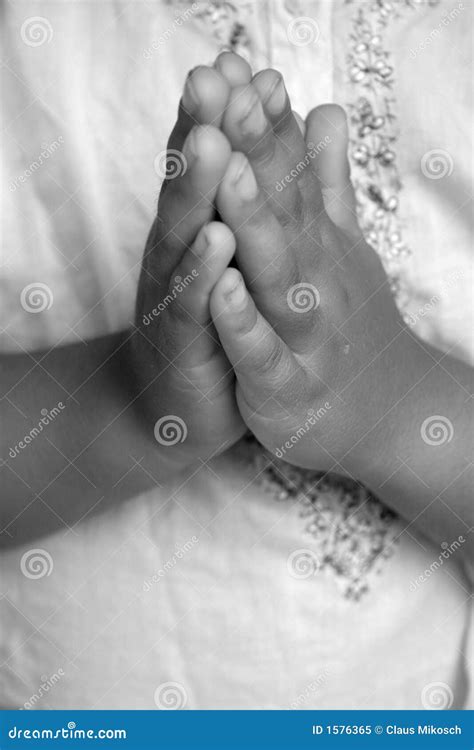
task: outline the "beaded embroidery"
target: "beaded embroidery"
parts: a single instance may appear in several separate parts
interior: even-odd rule
[[[404,306],[400,274],[401,261],[411,253],[403,240],[398,212],[401,182],[397,168],[395,146],[398,135],[393,98],[391,94],[394,72],[390,54],[384,45],[384,34],[390,22],[399,17],[403,10],[422,5],[435,6],[440,0],[344,0],[347,6],[356,6],[350,37],[350,50],[347,57],[349,85],[356,93],[355,100],[348,105],[350,133],[350,154],[353,182],[357,197],[359,222],[367,240],[379,254],[389,277],[399,306]],[[306,530],[317,543],[318,572],[333,576],[346,598],[357,602],[369,589],[369,576],[380,573],[384,561],[391,555],[402,529],[398,516],[388,508],[359,483],[336,475],[302,469],[278,459],[263,448],[252,435],[241,442],[247,461],[252,464],[258,477],[257,484],[279,501],[298,501],[301,515],[306,521]],[[222,48],[231,48],[248,58],[248,40],[244,23],[250,19],[252,3],[220,0],[210,0],[199,13]]]
[[[207,32],[216,39],[219,44],[220,49],[230,49],[243,56],[247,57],[246,51],[249,44],[244,19],[251,14],[253,3],[248,0],[241,0],[237,2],[232,2],[228,0],[208,0],[208,2],[201,2],[191,4],[197,6],[195,14],[198,23],[201,23]],[[190,0],[167,0],[176,6],[183,5],[187,7],[191,5]]]
[[[392,290],[402,314],[407,302],[407,296],[401,281],[402,263],[412,253],[403,240],[400,218],[398,214],[399,202],[398,194],[402,186],[397,166],[395,147],[398,136],[397,124],[394,109],[395,102],[391,94],[394,78],[394,70],[390,52],[386,49],[384,34],[390,22],[399,18],[404,8],[413,10],[418,6],[435,6],[440,0],[357,0],[357,10],[353,18],[350,39],[350,51],[347,57],[349,87],[356,90],[356,100],[347,105],[349,115],[351,176],[356,194],[359,222],[367,241],[379,255],[390,280]],[[347,6],[355,5],[354,0],[345,0]]]
[[[368,491],[364,486],[352,480],[336,475],[296,467],[276,458],[259,444],[252,436],[245,438],[251,455],[250,459],[258,475],[257,483],[263,490],[272,494],[275,499],[282,501],[298,501],[301,516],[306,522],[305,529],[313,538],[316,543],[316,554],[318,561],[318,573],[328,574],[334,577],[344,597],[356,601],[368,590],[369,575],[381,573],[383,561],[391,555],[402,528],[397,516]]]

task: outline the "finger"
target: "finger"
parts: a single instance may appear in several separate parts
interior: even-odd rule
[[[290,224],[299,223],[302,213],[301,199],[296,180],[290,181],[284,191],[279,191],[278,187],[286,178],[296,162],[294,157],[280,139],[274,134],[272,126],[265,113],[258,93],[253,84],[239,86],[231,90],[227,107],[222,120],[222,129],[228,138],[234,151],[243,152],[250,161],[256,177],[264,193],[268,195],[276,215],[282,223]]]
[[[170,273],[179,261],[186,247],[192,243],[200,227],[214,218],[215,209],[214,204],[218,186],[225,172],[231,152],[229,143],[223,134],[216,128],[208,125],[193,128],[185,142],[182,154],[182,161],[178,160],[178,174],[170,182],[167,190],[160,195],[158,210],[159,225],[157,235],[158,242],[147,248],[147,255],[151,256],[152,265],[160,269],[160,275]]]
[[[293,109],[293,114],[294,116],[301,133],[302,133],[303,137],[305,137],[306,130],[306,126],[304,120],[299,113],[294,110]]]
[[[309,167],[310,160],[304,136],[304,124],[301,128],[301,119],[292,111],[289,97],[287,93],[283,78],[277,70],[267,69],[255,74],[252,83],[257,90],[261,99],[265,113],[272,126],[275,136],[290,157],[286,174],[298,183],[306,195],[310,190],[313,207],[318,203],[322,206],[322,196],[319,189],[318,183]],[[283,186],[288,187],[288,177]]]
[[[263,313],[274,326],[278,324],[286,311],[283,298],[285,290],[295,282],[297,271],[297,266],[293,250],[288,246],[282,227],[272,211],[269,200],[259,188],[251,167],[244,154],[232,153],[226,172],[217,192],[217,206],[222,219],[234,233],[237,241],[237,262],[245,277],[247,284]]]
[[[224,273],[212,291],[210,303],[212,317],[224,350],[234,370],[246,405],[250,411],[257,411],[265,417],[265,405],[271,399],[284,399],[284,390],[290,381],[296,386],[302,381],[302,372],[295,358],[286,345],[260,313],[246,289],[241,275],[237,269],[229,268]]]
[[[167,295],[156,308],[161,315],[166,318],[168,349],[173,353],[176,365],[190,367],[206,363],[220,347],[212,324],[209,303],[211,291],[226,269],[235,251],[235,241],[232,232],[221,222],[213,222],[201,228],[192,246],[185,253],[172,275]],[[149,316],[150,324],[156,318]]]
[[[272,69],[267,69],[257,73],[254,77],[252,83],[259,95],[266,115],[273,128],[274,133],[281,141],[288,153],[293,155],[295,162],[302,158],[306,149],[305,142],[291,107],[283,79],[280,73]]]
[[[249,84],[252,78],[252,74],[250,66],[244,58],[231,51],[224,51],[217,56],[214,66],[228,82],[230,87]]]
[[[182,150],[185,139],[193,126],[201,124],[211,124],[220,127],[223,112],[226,106],[231,88],[227,80],[218,69],[205,66],[198,66],[189,73],[185,83],[183,94],[179,107],[177,121],[169,138],[168,149]]]
[[[339,106],[332,103],[314,108],[309,114],[306,123],[306,139],[308,144],[313,143],[317,154],[313,162],[313,167],[320,180],[325,208],[332,221],[338,226],[352,235],[360,236],[360,231],[357,220],[355,195],[350,178],[350,167],[347,154],[349,138],[347,120],[344,110]]]

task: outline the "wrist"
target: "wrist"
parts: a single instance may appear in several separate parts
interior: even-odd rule
[[[356,399],[360,406],[357,431],[347,455],[347,463],[353,475],[369,486],[378,480],[382,481],[401,464],[399,457],[404,455],[415,431],[418,437],[423,414],[426,409],[436,409],[435,404],[426,406],[427,379],[436,375],[436,361],[426,349],[424,344],[418,340],[404,327],[401,333],[374,363],[374,367],[367,370],[365,397]]]

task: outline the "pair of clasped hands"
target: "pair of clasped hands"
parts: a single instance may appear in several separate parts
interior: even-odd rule
[[[139,361],[144,364],[138,376],[153,423],[176,419],[185,429],[169,450],[170,461],[182,464],[205,460],[226,450],[250,430],[268,450],[275,452],[298,432],[284,459],[302,467],[354,473],[383,436],[376,423],[387,405],[386,392],[394,393],[399,356],[389,344],[403,325],[390,291],[387,277],[375,252],[365,242],[358,225],[347,157],[348,133],[345,112],[335,104],[313,108],[305,123],[293,112],[282,76],[271,68],[253,75],[246,61],[232,52],[220,53],[213,67],[198,66],[188,76],[168,146],[169,154],[181,156],[182,170],[165,181],[159,198],[158,213],[147,242],[138,294],[137,313]],[[149,313],[176,288],[176,279],[190,279],[155,316]],[[325,404],[324,413],[307,431],[298,429]],[[360,439],[369,430],[370,439]]]

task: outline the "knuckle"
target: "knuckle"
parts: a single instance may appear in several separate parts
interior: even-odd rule
[[[243,313],[237,317],[234,323],[234,327],[235,333],[238,337],[243,338],[248,337],[255,332],[257,325],[257,312],[255,308],[247,305]]]

